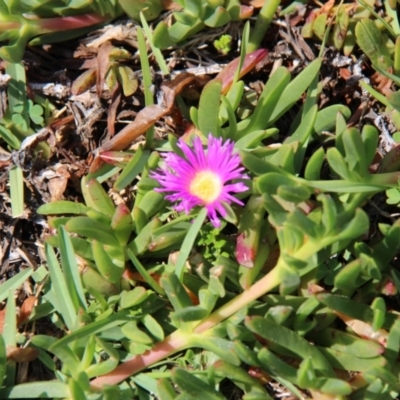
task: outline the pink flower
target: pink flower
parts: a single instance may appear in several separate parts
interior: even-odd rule
[[[224,207],[224,203],[235,203],[243,205],[241,201],[234,197],[232,193],[245,192],[248,188],[243,182],[227,183],[236,179],[250,179],[243,173],[244,168],[240,166],[240,156],[234,152],[234,143],[227,139],[223,144],[223,139],[214,137],[210,134],[208,138],[208,151],[204,151],[200,138],[196,136],[193,141],[193,149],[180,139],[177,146],[183,151],[184,158],[172,152],[164,154],[165,165],[156,172],[151,173],[151,177],[157,180],[162,187],[154,190],[161,192],[168,192],[166,199],[177,204],[174,209],[188,213],[196,206],[205,206],[208,212],[208,216],[215,227],[220,227],[219,215],[225,217],[227,213]]]

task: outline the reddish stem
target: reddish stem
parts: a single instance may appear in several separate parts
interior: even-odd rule
[[[19,29],[21,26],[22,25],[18,22],[12,21],[1,21],[0,24],[0,32],[3,32],[15,29]]]
[[[98,377],[91,382],[91,387],[96,390],[102,389],[104,385],[114,385],[119,383],[134,373],[138,372],[157,362],[162,360],[178,351],[182,350],[188,346],[190,335],[184,335],[181,331],[176,331],[161,342],[157,343],[152,349],[145,352],[144,354],[136,356],[132,359],[125,362],[116,367],[113,371],[103,376]]]
[[[80,15],[74,16],[60,17],[37,19],[33,20],[29,20],[30,23],[36,24],[42,29],[49,32],[56,31],[69,30],[82,28],[106,22],[110,19],[110,16],[102,16],[98,14],[94,13]]]

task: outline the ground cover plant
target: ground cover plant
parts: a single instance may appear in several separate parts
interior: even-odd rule
[[[323,3],[300,1],[179,0],[171,1],[0,1],[0,83],[0,183],[0,275],[0,399],[198,399],[271,399],[283,397],[305,399],[394,399],[400,396],[399,250],[400,214],[399,112],[400,28],[395,1],[330,1]]]

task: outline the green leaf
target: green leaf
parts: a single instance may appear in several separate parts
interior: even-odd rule
[[[114,184],[114,188],[116,191],[120,191],[124,189],[133,182],[133,181],[143,169],[148,160],[151,151],[145,150],[144,151],[141,145],[137,150],[133,158],[130,160],[117,179]]]
[[[139,286],[132,289],[134,290],[126,291],[125,290],[121,293],[120,300],[120,306],[124,309],[133,307],[143,302],[148,296],[146,289],[140,286]]]
[[[173,319],[176,320],[184,322],[188,322],[197,321],[201,320],[205,318],[209,315],[209,310],[206,309],[200,306],[190,306],[183,308],[173,313]]]
[[[136,78],[135,74],[131,68],[127,66],[123,65],[118,65],[117,69],[117,73],[118,79],[120,82],[123,90],[124,96],[128,97],[133,95],[136,91],[138,87],[138,82]]]
[[[354,174],[352,174],[344,158],[341,154],[337,149],[337,148],[334,147],[327,150],[327,158],[329,165],[332,169],[335,172],[342,178],[346,180],[355,180],[354,178]]]
[[[285,142],[285,144],[293,143],[298,142],[299,147],[295,153],[295,162],[294,160],[296,174],[299,174],[302,167],[304,158],[308,143],[309,139],[313,133],[315,129],[316,119],[319,113],[317,113],[318,109],[317,105],[313,105],[309,110],[303,117],[300,124],[296,130]]]
[[[21,145],[21,142],[17,136],[9,129],[8,129],[2,125],[0,125],[0,137],[4,139],[4,140],[11,148],[15,149],[19,149]]]
[[[145,214],[147,218],[150,218],[154,216],[162,207],[165,203],[165,195],[162,193],[157,192],[153,191],[149,191],[144,195],[139,204],[135,204],[135,206],[139,206]]]
[[[135,342],[135,344],[150,345],[154,342],[153,341],[151,337],[146,333],[137,327],[137,325],[136,321],[131,321],[121,326],[121,330],[123,334],[126,338],[131,340]]]
[[[380,356],[384,350],[383,346],[376,342],[368,340],[362,339],[349,333],[343,332],[339,330],[331,328],[327,328],[323,330],[313,331],[307,334],[307,338],[311,339],[315,344],[322,346],[363,359],[368,359]]]
[[[106,225],[91,218],[85,217],[74,217],[66,223],[65,227],[68,232],[73,232],[90,239],[94,239],[104,244],[115,246],[116,247],[120,247],[119,242],[116,237],[111,228]]]
[[[264,130],[270,123],[270,118],[282,93],[289,83],[290,81],[290,74],[287,69],[283,67],[279,67],[274,72],[266,83],[258,101],[255,109],[251,117],[246,119],[238,124],[238,138],[241,138],[254,131]]]
[[[37,213],[45,215],[54,214],[56,215],[61,214],[86,214],[89,208],[83,204],[70,201],[60,200],[62,201],[57,201],[45,204],[41,206],[37,209]]]
[[[59,381],[43,381],[41,382],[35,382],[25,383],[18,385],[6,388],[0,389],[0,397],[6,399],[21,399],[44,398],[46,399],[67,398],[71,395],[67,384]]]
[[[153,34],[153,45],[160,49],[165,49],[176,44],[172,39],[169,34],[168,27],[164,21],[160,21],[155,28]]]
[[[98,333],[103,332],[114,327],[119,326],[129,321],[129,310],[123,310],[108,316],[107,318],[100,319],[77,329],[73,332],[67,335],[53,343],[49,346],[48,351],[56,354],[63,349],[68,347],[69,344],[74,342],[80,339],[89,337],[90,335],[94,335]]]
[[[304,174],[305,179],[310,180],[319,180],[320,178],[320,174],[321,170],[325,157],[325,152],[324,150],[321,146],[318,150],[313,153],[307,163]]]
[[[249,365],[256,367],[260,367],[262,365],[261,364],[257,357],[257,352],[254,351],[250,349],[241,341],[238,340],[234,342],[234,350],[235,354],[239,357],[241,361]]]
[[[288,187],[283,191],[286,193],[289,187],[296,187],[294,188],[300,187],[297,183],[296,178],[292,175],[286,175],[279,173],[275,172],[271,172],[262,175],[256,179],[257,188],[260,193],[276,194],[282,185]],[[302,189],[299,190],[302,191]]]
[[[351,112],[349,108],[343,105],[337,104],[323,109],[318,112],[315,122],[314,127],[316,133],[321,133],[325,131],[331,131],[335,128],[336,122],[337,113],[339,112],[343,115],[346,120],[351,117]]]
[[[336,17],[335,23],[333,29],[333,43],[337,50],[341,50],[344,44],[349,25],[350,18],[344,6],[340,6],[338,11]]]
[[[312,190],[306,186],[283,185],[282,185],[277,188],[277,195],[281,197],[283,200],[297,204],[302,202],[308,200],[312,194]]]
[[[95,293],[99,296],[104,303],[106,301],[102,296],[108,297],[119,293],[120,289],[119,285],[111,283],[104,278],[96,271],[90,267],[86,267],[82,272],[82,282],[85,288],[101,303],[102,302],[96,298]]]
[[[24,210],[24,192],[23,177],[23,173],[21,168],[17,166],[13,166],[9,171],[10,194],[12,213],[12,218],[18,218],[23,214]]]
[[[334,378],[319,378],[317,381],[317,389],[323,393],[340,396],[345,396],[349,395],[353,392],[351,385],[343,380]]]
[[[33,272],[33,268],[28,268],[19,272],[15,275],[8,279],[0,285],[0,302],[4,301],[9,295],[9,291],[13,292],[18,288],[31,276]]]
[[[315,373],[315,371],[313,367],[311,358],[305,358],[301,363],[297,372],[297,379],[299,387],[303,388],[304,389],[315,389],[317,384],[317,377]]]
[[[15,300],[13,291],[9,291],[8,296],[7,303],[5,311],[2,336],[3,334],[4,344],[6,348],[15,348],[17,345],[16,337],[17,335],[17,314]],[[10,386],[15,383],[16,373],[16,362],[13,360],[9,360],[6,364],[6,371],[4,381],[4,386]]]
[[[137,256],[145,252],[150,244],[154,234],[157,229],[162,226],[161,222],[158,218],[154,218],[143,227],[138,230],[138,234],[135,238],[127,247],[135,256]],[[145,217],[144,212],[139,208],[134,208],[134,217],[135,223],[143,219],[143,223],[145,222],[143,217]]]
[[[336,350],[320,346],[316,346],[319,352],[328,360],[330,364],[333,368],[348,371],[367,371],[374,367],[384,366],[388,363],[383,356],[380,356],[372,358],[360,358],[353,355],[345,352],[341,352]]]
[[[85,394],[82,388],[79,384],[78,381],[77,383],[73,378],[69,379],[68,385],[70,393],[70,397],[72,400],[76,400],[81,399],[85,397]]]
[[[385,357],[391,367],[396,361],[398,357],[400,345],[400,320],[396,319],[389,332],[389,334],[386,345],[385,353]]]
[[[193,305],[184,287],[178,278],[176,274],[170,274],[162,277],[160,281],[162,287],[165,291],[175,311],[177,311],[193,306]]]
[[[135,255],[129,248],[127,252],[127,253],[132,262],[138,271],[141,275],[155,292],[161,295],[165,295],[165,291],[162,288],[157,282],[145,268],[140,262]]]
[[[14,291],[9,291],[8,293],[7,304],[5,310],[4,321],[4,325],[2,334],[6,348],[9,347],[15,347],[17,344],[16,340],[17,330],[17,314],[15,300],[14,295]]]
[[[266,130],[259,130],[253,131],[247,134],[238,140],[237,140],[235,144],[235,148],[244,150],[257,147],[257,146],[261,145],[261,141],[276,134],[280,131],[276,128],[271,128]],[[228,129],[230,132],[230,127]]]
[[[219,129],[219,122],[218,118],[221,98],[221,91],[222,85],[220,81],[212,81],[207,84],[204,88],[201,95],[199,103],[198,116],[199,129],[206,137],[210,132],[213,136],[218,137]]]
[[[196,398],[201,392],[201,398],[205,400],[222,400],[225,398],[217,392],[216,392],[214,388],[195,376],[195,375],[184,370],[176,368],[172,372],[172,379],[175,385],[176,385],[183,391]]]
[[[223,111],[225,111],[229,125],[228,127],[222,130],[222,136],[225,138],[231,138],[235,137],[237,130],[237,126],[236,117],[233,109],[230,103],[226,98],[227,97],[223,96],[221,98],[222,104],[220,110],[219,115],[221,115]],[[225,121],[220,117],[219,118],[219,125],[223,125],[226,121]]]
[[[334,284],[336,288],[344,290],[353,290],[358,287],[362,285],[365,281],[362,275],[362,263],[360,259],[356,259],[351,262],[342,268],[336,275],[334,279]]]
[[[372,322],[373,318],[373,314],[372,309],[368,306],[362,303],[349,299],[348,297],[329,294],[318,294],[317,297],[318,300],[331,309],[341,313],[355,319],[358,319],[365,322]]]
[[[317,16],[313,22],[312,27],[313,32],[316,37],[321,41],[323,41],[328,24],[327,21],[327,17],[328,19],[327,13],[322,13]]]
[[[131,18],[138,21],[140,16],[141,21],[152,20],[158,17],[163,8],[161,0],[143,0],[135,2],[131,2],[130,0],[119,0],[118,2],[126,14]],[[99,4],[103,4],[100,1]]]
[[[164,340],[165,335],[163,330],[161,326],[157,321],[155,318],[153,318],[150,314],[146,314],[141,320],[141,321],[146,328],[156,340],[160,342],[160,341]]]
[[[157,395],[160,400],[172,400],[176,399],[176,393],[172,385],[169,381],[168,379],[164,378],[157,380]]]
[[[365,54],[368,56],[374,65],[380,65],[380,58],[384,57],[390,59],[391,57],[386,45],[382,34],[378,28],[373,20],[369,19],[362,19],[357,23],[355,31],[356,39],[357,43]]]
[[[47,244],[45,244],[45,250],[48,267],[50,274],[52,286],[54,291],[57,295],[59,301],[57,301],[57,310],[62,317],[69,330],[74,330],[76,324],[77,316],[68,288],[68,286],[63,275],[55,255],[53,248]]]
[[[89,378],[93,378],[97,376],[104,375],[108,373],[111,373],[118,365],[118,360],[113,358],[109,358],[104,361],[94,364],[90,365],[86,370],[86,372]],[[75,399],[79,400],[80,398]]]
[[[366,156],[364,147],[360,132],[354,128],[348,128],[343,134],[343,143],[346,154],[346,160],[349,167],[351,171],[356,171],[362,176],[367,174]]]
[[[353,218],[349,221],[346,221],[346,225],[342,226],[337,236],[337,240],[354,240],[368,231],[369,227],[369,222],[370,222],[369,218],[363,210],[358,208],[355,213]],[[344,220],[348,215],[346,212],[343,215]]]
[[[239,366],[241,362],[239,358],[234,351],[234,343],[225,339],[219,337],[215,337],[205,335],[197,334],[191,334],[190,342],[193,346],[202,348],[212,352],[225,361],[231,363],[232,365]]]
[[[115,284],[119,282],[121,278],[124,271],[123,266],[119,265],[111,258],[112,256],[109,251],[106,251],[105,246],[97,240],[92,240],[92,246],[93,256],[98,270],[105,279],[110,282]]]
[[[332,368],[328,362],[318,350],[295,332],[270,320],[265,319],[257,316],[246,320],[245,325],[253,332],[272,343],[277,344],[295,354],[300,358],[303,359],[311,357],[314,368],[328,377],[335,377],[335,375]]]
[[[142,9],[143,12],[140,12],[140,18],[142,25],[147,37],[154,56],[161,70],[164,75],[168,75],[170,71],[160,49],[166,47],[161,47],[156,44],[156,40],[155,38],[156,32],[152,32],[148,24],[147,23],[146,19],[149,20],[148,18],[145,18],[146,11],[149,11],[145,9]],[[151,0],[150,2],[153,6],[158,3],[160,6],[160,11],[162,10],[162,6],[159,2],[159,0]],[[170,38],[169,34],[167,33],[166,36],[169,40],[167,47],[174,45],[173,41],[168,38]],[[129,0],[123,0],[127,1],[132,4]],[[164,40],[164,46],[166,43],[164,38]],[[160,25],[163,21],[158,24]],[[164,35],[166,32],[163,31]]]
[[[116,208],[115,214],[113,216],[111,223],[111,227],[113,230],[115,235],[119,241],[122,246],[127,243],[132,233],[133,229],[133,222],[131,214],[128,208],[124,203],[120,203]]]
[[[284,266],[279,269],[279,276],[281,282],[279,286],[279,293],[282,295],[287,295],[292,293],[299,287],[300,283],[300,276],[296,268],[289,264]],[[290,257],[286,255],[286,264],[288,264]]]
[[[91,207],[109,217],[112,217],[115,211],[115,207],[111,199],[102,186],[96,179],[91,179],[85,184],[83,182],[86,179],[82,180],[82,184],[86,186],[87,192],[86,190],[87,195],[85,197],[86,203]],[[88,203],[88,197],[91,198]]]
[[[176,263],[175,268],[176,268],[175,273],[182,282],[185,264],[188,258],[201,227],[202,226],[207,215],[207,209],[203,208],[199,213],[189,229],[183,242],[179,254],[178,259]]]
[[[148,247],[149,252],[153,253],[158,252],[158,253],[162,252],[166,254],[170,251],[178,249],[187,234],[187,229],[181,229],[177,227],[168,232],[165,232],[159,235],[155,233],[151,236],[151,241]]]
[[[293,80],[286,86],[277,103],[272,114],[269,119],[269,124],[272,124],[274,122],[294,105],[312,82],[318,73],[322,63],[322,59],[318,58],[312,62]]]
[[[252,195],[250,198],[245,207],[243,216],[240,221],[236,246],[235,255],[238,262],[245,267],[249,268],[253,268],[258,250],[260,239],[260,233],[264,223],[264,218],[265,210],[263,204],[263,198],[259,195]]]
[[[373,302],[372,301],[371,307],[373,311],[373,316],[372,329],[375,331],[379,331],[382,327],[384,323],[385,319],[386,309],[386,305],[384,299],[380,297],[376,297]]]
[[[205,25],[210,27],[217,28],[227,24],[231,19],[230,15],[224,7],[219,6],[214,9],[208,16],[206,13],[204,20],[202,21],[206,24]]]
[[[292,383],[297,384],[297,370],[292,366],[286,363],[265,347],[263,347],[257,354],[258,358],[261,363],[263,368],[271,375],[276,378],[278,377],[286,380]]]
[[[6,73],[11,76],[11,82],[8,86],[8,105],[10,110],[14,111],[15,107],[18,105],[27,103],[26,84],[26,77],[25,68],[22,62],[10,62],[6,64]],[[24,32],[20,32],[21,36],[23,36]]]
[[[86,302],[79,271],[73,246],[70,238],[66,231],[64,226],[59,227],[59,241],[61,264],[63,268],[63,272],[68,290],[75,308],[76,314],[80,308],[87,309]]]
[[[377,150],[379,137],[377,129],[371,125],[364,125],[361,135],[365,151],[365,163],[368,168],[373,161]]]

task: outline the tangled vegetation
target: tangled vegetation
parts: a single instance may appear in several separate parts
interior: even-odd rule
[[[4,305],[0,313],[0,397],[4,399],[199,399],[274,399],[281,393],[301,399],[394,399],[400,397],[400,309],[399,305],[400,199],[400,26],[395,1],[298,1],[180,0],[69,0],[0,0],[1,74],[0,164],[2,168],[0,198],[0,250],[1,270],[0,299]]]

